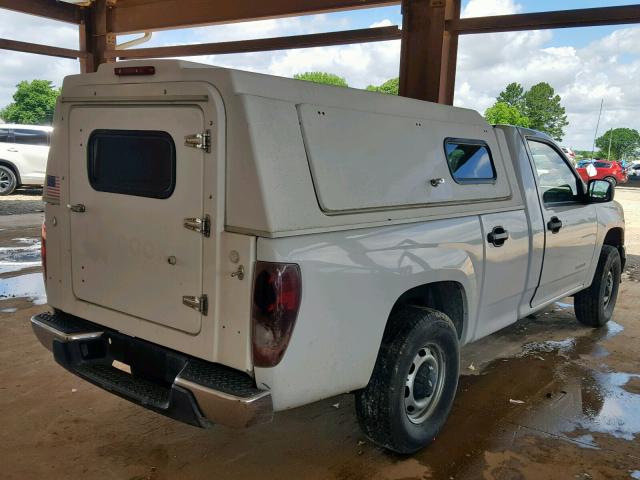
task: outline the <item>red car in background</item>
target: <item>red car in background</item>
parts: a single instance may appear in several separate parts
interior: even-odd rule
[[[614,185],[628,182],[627,171],[620,164],[619,162],[614,161],[594,160],[596,161],[586,160],[583,161],[579,162],[576,169],[582,179],[587,184],[589,180],[598,179],[604,179],[609,181]],[[591,162],[597,171],[596,176],[589,176],[586,169]]]

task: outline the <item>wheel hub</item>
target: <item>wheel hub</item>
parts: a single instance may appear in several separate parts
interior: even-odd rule
[[[4,191],[9,188],[10,184],[11,184],[11,180],[9,176],[5,171],[1,170],[0,171],[0,191]]]
[[[418,350],[413,360],[405,383],[404,398],[405,412],[411,422],[417,424],[423,423],[432,413],[442,394],[445,376],[445,363],[443,354],[439,347],[432,345],[427,345]]]

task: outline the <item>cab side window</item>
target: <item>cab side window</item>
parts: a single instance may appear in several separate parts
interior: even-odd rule
[[[529,139],[528,144],[532,154],[533,160],[538,178],[538,183],[542,194],[542,198],[545,205],[572,202],[576,202],[580,200],[580,189],[578,185],[578,179],[562,157],[556,150],[549,145],[545,143]]]
[[[49,146],[49,137],[48,132],[44,131],[24,129],[16,129],[14,132],[15,139],[15,143],[19,144],[41,146]]]
[[[10,136],[10,132],[8,129],[4,129],[0,128],[0,143],[7,143],[11,142]]]

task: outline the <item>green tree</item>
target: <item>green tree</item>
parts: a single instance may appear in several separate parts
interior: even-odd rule
[[[366,90],[371,91],[394,95],[398,95],[399,89],[399,78],[397,77],[388,80],[382,84],[378,86],[370,85],[366,87]]]
[[[544,132],[548,134],[558,141],[562,140],[564,133],[564,129],[568,124],[565,108],[561,104],[561,98],[548,83],[542,82],[533,86],[527,91],[518,83],[514,82],[509,84],[498,96],[495,104],[485,112],[485,116],[490,123],[506,123],[519,126],[524,126]]]
[[[505,124],[526,127],[530,127],[530,122],[529,118],[522,114],[518,108],[507,103],[499,101],[486,110],[484,115],[487,121],[491,124]]]
[[[9,123],[28,124],[51,124],[56,100],[61,91],[55,88],[50,81],[44,80],[32,80],[31,82],[27,81],[22,81],[17,85],[17,89],[13,96],[14,102],[10,104],[0,112],[0,117]]]
[[[316,83],[337,86],[344,87],[348,87],[348,83],[344,78],[334,74],[323,72],[319,72],[306,72],[299,74],[294,74],[294,79],[308,81]]]
[[[508,85],[497,97],[496,103],[504,103],[508,105],[517,109],[522,110],[524,103],[524,89],[521,84],[514,82]]]
[[[626,159],[637,156],[640,152],[640,134],[637,130],[628,128],[617,128],[608,131],[596,140],[596,145],[602,152],[598,155],[603,158],[607,158],[609,150],[609,144],[611,147],[611,154],[609,159],[616,160]]]
[[[564,135],[564,129],[568,124],[565,108],[561,104],[561,98],[547,82],[541,82],[531,87],[524,95],[524,103],[523,114],[530,119],[530,128],[532,128],[546,133],[556,140],[561,141]]]

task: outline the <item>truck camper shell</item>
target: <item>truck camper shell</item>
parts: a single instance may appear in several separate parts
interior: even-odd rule
[[[152,61],[155,72],[152,76],[121,76],[114,74],[114,64],[103,64],[97,73],[69,77],[64,81],[62,103],[97,105],[106,103],[176,105],[195,102],[210,118],[211,145],[216,157],[216,171],[225,177],[225,230],[270,237],[375,226],[511,210],[523,206],[511,162],[505,161],[506,145],[502,134],[491,127],[476,111],[353,89],[334,87],[181,61]],[[455,179],[447,161],[447,142],[454,140],[466,144],[484,144],[492,162],[493,178],[460,181]],[[145,66],[150,62],[126,62],[130,67]]]

